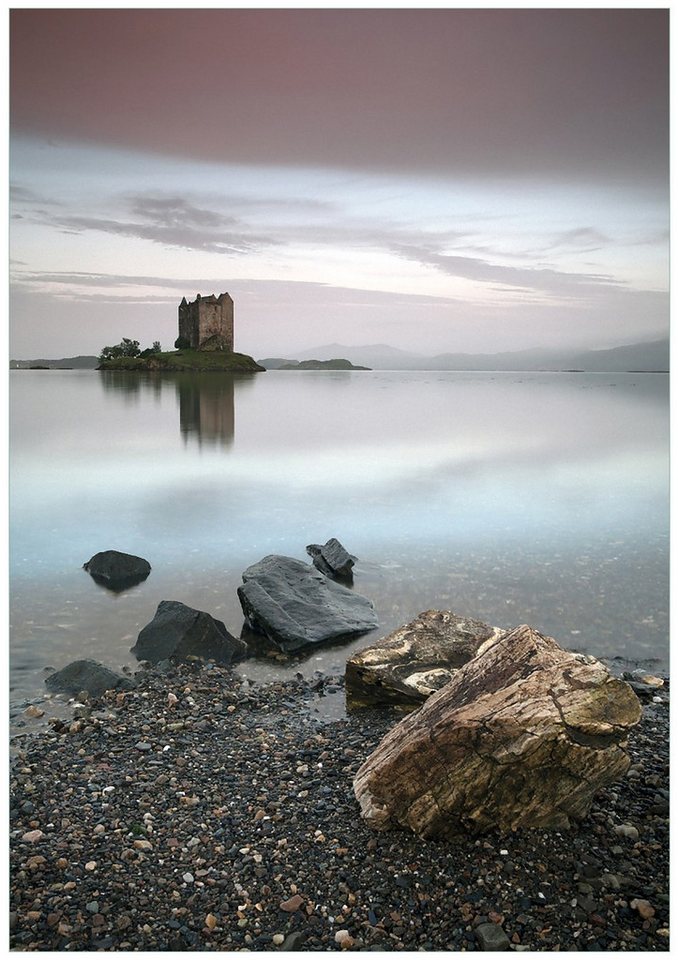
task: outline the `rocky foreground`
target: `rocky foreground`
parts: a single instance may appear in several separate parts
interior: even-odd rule
[[[388,708],[362,711],[329,724],[318,720],[312,706],[340,697],[343,678],[296,679],[254,687],[225,668],[185,664],[167,671],[146,670],[134,691],[114,691],[75,710],[75,720],[56,721],[47,733],[23,740],[12,772],[10,805],[11,877],[10,927],[12,948],[36,950],[560,950],[669,950],[668,831],[669,687],[643,705],[643,719],[629,734],[631,766],[623,780],[600,791],[588,818],[565,831],[490,832],[480,839],[422,840],[405,831],[375,833],[361,819],[352,784],[357,770],[401,715]]]

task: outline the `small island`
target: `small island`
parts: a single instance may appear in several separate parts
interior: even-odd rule
[[[336,371],[351,370],[364,371],[372,369],[364,366],[353,365],[348,359],[331,359],[326,361],[311,359],[310,360],[290,362],[281,365],[276,369],[283,370],[331,370]]]
[[[184,349],[168,352],[158,352],[145,357],[141,356],[121,356],[100,360],[97,370],[174,372],[213,372],[246,373],[262,372],[266,369],[261,366],[250,356],[234,352],[229,353],[219,352],[205,352],[197,350]]]
[[[98,370],[180,372],[213,372],[246,373],[262,372],[266,369],[257,363],[251,356],[233,352],[233,300],[227,292],[217,296],[213,295],[202,297],[199,293],[195,300],[189,303],[184,296],[178,308],[179,336],[175,342],[175,351],[163,352],[157,340],[151,348],[142,351],[138,341],[125,338],[116,346],[104,347],[99,358]]]

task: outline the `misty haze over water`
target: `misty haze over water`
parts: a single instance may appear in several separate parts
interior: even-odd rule
[[[235,593],[243,570],[269,552],[307,559],[304,545],[337,536],[357,558],[354,589],[374,601],[382,629],[342,647],[312,651],[303,664],[272,668],[269,662],[246,662],[241,673],[259,680],[276,669],[341,671],[349,654],[429,608],[450,609],[503,627],[527,622],[569,647],[604,657],[657,658],[656,671],[668,666],[668,379],[667,375],[408,372],[269,372],[252,377],[213,375],[136,375],[82,371],[20,372],[11,373],[11,699],[14,710],[43,691],[44,666],[61,667],[78,657],[93,657],[116,669],[137,663],[128,651],[162,599],[175,599],[211,613],[238,635],[244,619]],[[153,570],[146,582],[118,596],[98,587],[81,567],[95,552],[113,548],[148,558]]]

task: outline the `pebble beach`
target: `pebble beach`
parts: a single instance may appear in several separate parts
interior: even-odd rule
[[[357,769],[401,715],[391,709],[361,711],[331,720],[332,709],[317,709],[343,697],[343,677],[290,678],[256,686],[227,668],[197,662],[139,672],[135,689],[72,705],[69,718],[53,719],[46,730],[16,740],[10,782],[10,944],[14,950],[444,951],[667,951],[669,947],[669,686],[643,700],[643,718],[628,740],[631,766],[624,779],[598,793],[588,818],[561,832],[523,831],[429,842],[402,830],[376,834],[362,822],[351,784]]]

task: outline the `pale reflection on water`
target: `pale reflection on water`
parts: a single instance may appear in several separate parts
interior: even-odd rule
[[[337,536],[359,559],[354,588],[373,599],[380,617],[380,636],[428,607],[450,608],[502,626],[528,622],[571,647],[607,657],[658,658],[657,670],[668,665],[668,377],[659,375],[391,372],[347,373],[270,371],[256,376],[107,374],[75,371],[18,371],[11,373],[11,701],[16,706],[42,692],[45,665],[59,667],[80,656],[92,656],[116,668],[136,662],[128,650],[161,599],[176,599],[212,613],[238,634],[243,620],[235,591],[245,567],[271,552],[307,559],[304,545]],[[146,583],[118,596],[99,588],[80,567],[91,555],[106,548],[145,556],[154,568]],[[347,656],[372,638],[361,638],[346,647],[315,651],[288,670],[341,672]],[[251,660],[240,671],[256,680],[286,667]]]

